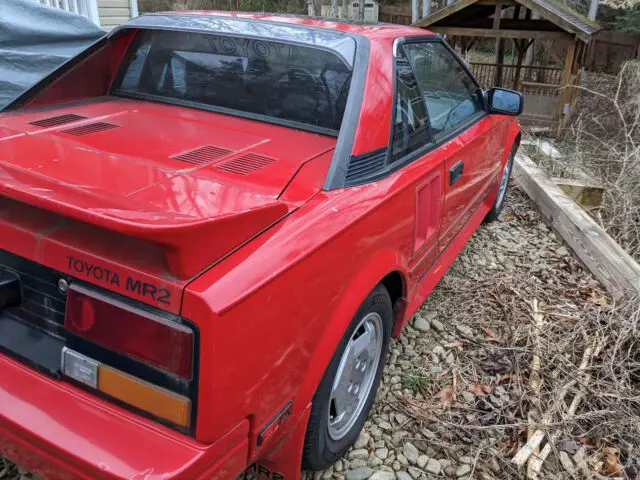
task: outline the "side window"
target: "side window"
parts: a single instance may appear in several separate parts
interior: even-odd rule
[[[426,108],[417,82],[407,58],[401,48],[398,48],[396,60],[396,87],[395,110],[393,120],[393,128],[391,162],[394,162],[408,154],[413,152],[430,142],[431,140]]]
[[[438,140],[444,137],[483,111],[482,92],[471,76],[467,73],[459,62],[445,46],[438,42],[407,43],[403,47],[415,74],[416,78],[425,100],[434,138]]]

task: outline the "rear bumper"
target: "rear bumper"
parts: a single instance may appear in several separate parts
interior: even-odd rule
[[[72,386],[44,376],[0,353],[0,453],[24,467],[49,480],[88,479],[234,479],[247,467],[249,421],[244,421],[213,445],[204,445],[123,410]]]

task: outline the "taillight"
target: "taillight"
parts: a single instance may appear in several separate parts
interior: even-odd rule
[[[65,328],[76,335],[102,346],[187,379],[191,379],[193,369],[194,335],[191,329],[179,323],[114,300],[109,297],[72,284],[68,291],[65,319]]]

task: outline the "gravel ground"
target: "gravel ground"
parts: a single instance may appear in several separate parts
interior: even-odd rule
[[[510,463],[514,453],[526,440],[526,420],[529,407],[526,386],[531,354],[508,339],[518,338],[519,324],[528,322],[530,310],[514,315],[511,303],[534,296],[560,302],[569,310],[577,308],[574,304],[602,298],[598,283],[585,273],[556,235],[549,229],[524,195],[513,188],[500,221],[480,227],[449,271],[397,340],[392,341],[390,355],[375,405],[355,446],[333,466],[323,472],[303,472],[303,480],[423,480],[435,478],[494,479],[521,478],[525,475]],[[582,478],[578,475],[563,476],[552,455],[544,466],[549,478]],[[4,471],[0,459],[0,478],[19,479],[22,473],[5,461]]]

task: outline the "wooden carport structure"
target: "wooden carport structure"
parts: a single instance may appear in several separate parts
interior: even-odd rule
[[[550,127],[550,133],[555,134],[564,126],[572,111],[577,99],[578,89],[571,85],[578,85],[591,37],[601,29],[598,25],[556,0],[460,0],[416,22],[414,26],[421,27],[446,36],[451,46],[458,46],[464,57],[478,38],[496,38],[495,63],[470,62],[469,66],[483,87],[499,86],[520,91],[525,94],[525,105],[521,123],[527,125]],[[561,53],[563,66],[543,66],[524,65],[525,54],[535,41],[553,40],[553,51]],[[506,38],[514,42],[517,59],[514,64],[504,64]]]

